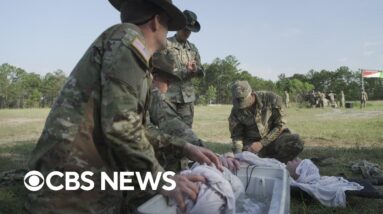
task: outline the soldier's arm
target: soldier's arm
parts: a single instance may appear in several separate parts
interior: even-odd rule
[[[120,170],[135,171],[143,173],[150,172],[155,176],[160,172],[164,170],[156,158],[153,147],[149,142],[145,134],[145,127],[143,126],[140,111],[142,111],[142,107],[139,109],[139,101],[138,97],[140,93],[136,87],[132,85],[132,79],[144,74],[138,72],[143,72],[136,60],[129,45],[121,43],[118,48],[112,49],[110,57],[112,65],[103,64],[102,72],[101,115],[101,121],[103,133],[105,137],[105,143],[111,151],[104,151],[111,154],[111,158],[107,162]],[[163,183],[162,178],[159,182]],[[135,81],[144,81],[142,79]],[[141,85],[144,86],[145,82]]]
[[[197,77],[201,78],[205,76],[205,71],[201,63],[201,59],[197,48],[192,43],[191,45],[192,49],[196,54],[194,59],[196,64],[197,70],[196,72],[190,72],[185,66],[179,69],[181,75],[182,80],[187,80]]]
[[[193,45],[194,48],[196,53],[196,57],[195,59],[197,66],[197,72],[195,74],[196,77],[200,77],[201,78],[205,76],[205,74],[206,74],[204,69],[201,63],[201,60],[199,52],[197,48]]]
[[[272,114],[268,122],[270,127],[272,127],[268,134],[263,138],[259,141],[261,142],[263,146],[265,146],[277,139],[282,132],[286,127],[286,117],[285,112],[282,106],[282,102],[281,98],[278,96],[274,99],[276,99],[275,105],[272,108]]]
[[[184,140],[168,134],[162,130],[160,129],[150,121],[150,117],[148,115],[147,120],[148,122],[146,126],[147,126],[147,130],[146,134],[155,151],[160,151],[165,153],[166,154],[172,154],[172,156],[177,158],[180,159],[183,157],[183,149],[185,145],[187,142]]]
[[[242,152],[243,146],[243,142],[244,126],[241,124],[232,111],[229,117],[229,128],[231,136],[232,142],[232,149],[234,153],[237,153]]]

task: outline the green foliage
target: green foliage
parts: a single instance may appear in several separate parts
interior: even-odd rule
[[[223,104],[229,104],[232,102],[231,93],[231,87],[232,83],[236,80],[247,80],[253,88],[255,90],[275,90],[275,84],[271,81],[266,81],[257,77],[252,76],[248,71],[244,71],[238,68],[240,64],[234,56],[230,55],[223,59],[217,58],[210,64],[204,64],[206,74],[205,78],[201,80],[201,83],[197,89],[200,97],[203,96],[206,102],[215,101],[214,103]]]
[[[206,94],[206,98],[209,104],[212,104],[214,101],[216,97],[216,88],[213,86],[209,86],[207,91]]]
[[[0,67],[0,108],[27,108],[44,106],[48,106],[52,105],[53,101],[66,80],[66,77],[63,71],[59,70],[53,73],[47,73],[43,79],[39,74],[32,73],[28,73],[24,70],[8,64],[2,64]]]
[[[359,100],[361,88],[361,73],[358,71],[353,71],[344,66],[339,68],[334,71],[324,70],[319,71],[311,70],[304,74],[293,74],[290,78],[283,74],[279,75],[279,79],[275,82],[254,76],[248,71],[241,70],[239,67],[240,63],[234,56],[230,55],[223,59],[217,58],[210,63],[205,63],[203,66],[206,72],[206,76],[202,79],[196,78],[192,79],[197,97],[197,104],[231,104],[231,86],[234,81],[239,80],[247,80],[253,89],[259,91],[261,90],[272,91],[280,95],[286,90],[289,92],[291,101],[300,102],[303,106],[302,100],[313,90],[327,93],[332,91],[336,94],[335,98],[339,100],[341,91],[343,90],[347,101],[352,100]],[[28,73],[22,69],[8,64],[2,64],[0,67],[0,108],[19,108],[42,107],[50,107],[53,103],[67,79],[63,71],[59,70],[49,73],[42,77],[34,73]],[[383,99],[383,80],[378,78],[364,79],[365,90],[368,94],[370,100],[376,100]]]

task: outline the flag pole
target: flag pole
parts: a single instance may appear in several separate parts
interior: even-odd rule
[[[361,87],[362,91],[365,91],[364,84],[363,71],[364,70],[360,69],[359,70],[361,74]]]

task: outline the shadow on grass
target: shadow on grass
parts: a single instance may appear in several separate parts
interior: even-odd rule
[[[33,149],[35,145],[34,141],[22,141],[20,142],[16,142],[11,146],[1,146],[0,148],[0,214],[11,213],[23,213],[23,206],[24,200],[27,194],[27,191],[24,187],[22,179],[6,178],[1,175],[6,171],[12,170],[27,169],[27,162]]]

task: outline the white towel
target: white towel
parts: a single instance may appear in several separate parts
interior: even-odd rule
[[[324,205],[330,207],[346,207],[346,197],[345,190],[360,190],[364,188],[364,187],[354,182],[350,182],[345,179],[341,177],[329,176],[320,176],[318,167],[309,159],[305,159],[297,166],[296,172],[299,176],[297,180],[291,179],[291,185],[296,186],[303,190],[320,201]]]

